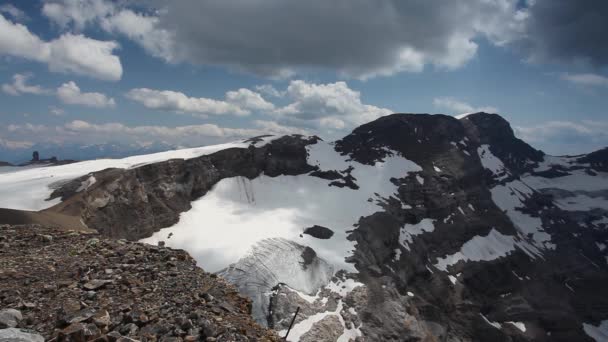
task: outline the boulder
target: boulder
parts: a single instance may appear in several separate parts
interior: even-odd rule
[[[23,329],[11,328],[6,329],[0,329],[0,342],[44,342],[44,337],[34,332],[27,330]]]
[[[13,328],[17,327],[18,323],[23,319],[21,312],[17,310],[13,309],[5,309],[0,311],[0,328]]]

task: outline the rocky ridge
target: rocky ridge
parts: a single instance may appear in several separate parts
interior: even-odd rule
[[[41,334],[45,340],[62,341],[279,341],[278,335],[253,323],[250,315],[251,301],[240,296],[234,287],[215,275],[204,272],[186,252],[158,246],[153,246],[121,240],[108,240],[96,234],[86,234],[41,226],[5,226],[0,226],[0,309],[0,339],[35,332]],[[31,335],[26,340],[37,341],[36,335]]]

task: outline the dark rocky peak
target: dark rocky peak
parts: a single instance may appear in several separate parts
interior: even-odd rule
[[[596,151],[588,154],[582,157],[577,159],[577,162],[582,163],[589,163],[591,167],[598,171],[608,172],[608,147]]]
[[[508,121],[497,114],[491,114],[483,112],[479,112],[465,116],[459,120],[465,128],[469,138],[481,145],[485,144],[489,145],[490,151],[502,161],[510,170],[518,173],[522,173],[530,170],[543,160],[544,152],[535,149],[520,139],[516,137]]]
[[[405,157],[423,166],[429,163],[431,157],[445,152],[453,144],[460,142],[465,143],[465,130],[458,120],[450,116],[444,115],[414,114],[391,114],[356,128],[353,132],[336,143],[336,150],[349,156],[353,159],[364,164],[371,164],[384,158],[391,150],[399,152]]]

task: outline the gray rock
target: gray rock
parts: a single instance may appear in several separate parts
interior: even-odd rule
[[[13,309],[5,309],[0,311],[0,328],[13,328],[17,327],[18,323],[23,319],[21,312],[17,310]]]
[[[28,330],[12,328],[6,329],[0,329],[0,342],[44,342],[44,337],[34,332],[28,331]]]
[[[92,290],[96,290],[101,288],[113,282],[110,280],[91,280],[91,281],[83,285],[84,289],[91,291]]]

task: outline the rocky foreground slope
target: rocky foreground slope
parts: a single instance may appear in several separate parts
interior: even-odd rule
[[[12,336],[24,336],[20,332],[3,328],[23,328],[42,335],[45,340],[66,341],[250,341],[279,341],[278,335],[253,323],[249,312],[252,303],[238,294],[234,287],[215,275],[204,272],[186,252],[158,246],[152,246],[120,240],[109,240],[94,234],[85,234],[34,225],[24,226],[4,226],[0,227],[0,340]],[[35,335],[26,338],[35,341]]]
[[[46,171],[45,189],[31,198],[20,199],[21,209],[52,199],[40,214],[73,217],[104,236],[166,244],[187,250],[203,267],[217,272],[253,300],[252,312],[256,321],[284,333],[296,308],[301,307],[289,340],[313,341],[608,341],[608,150],[572,157],[551,157],[516,138],[508,122],[496,114],[477,113],[458,119],[445,115],[395,114],[367,123],[333,144],[314,137],[292,136],[254,139],[207,153],[150,162],[105,169],[64,168]],[[17,179],[27,185],[30,176],[0,176],[2,185]]]

